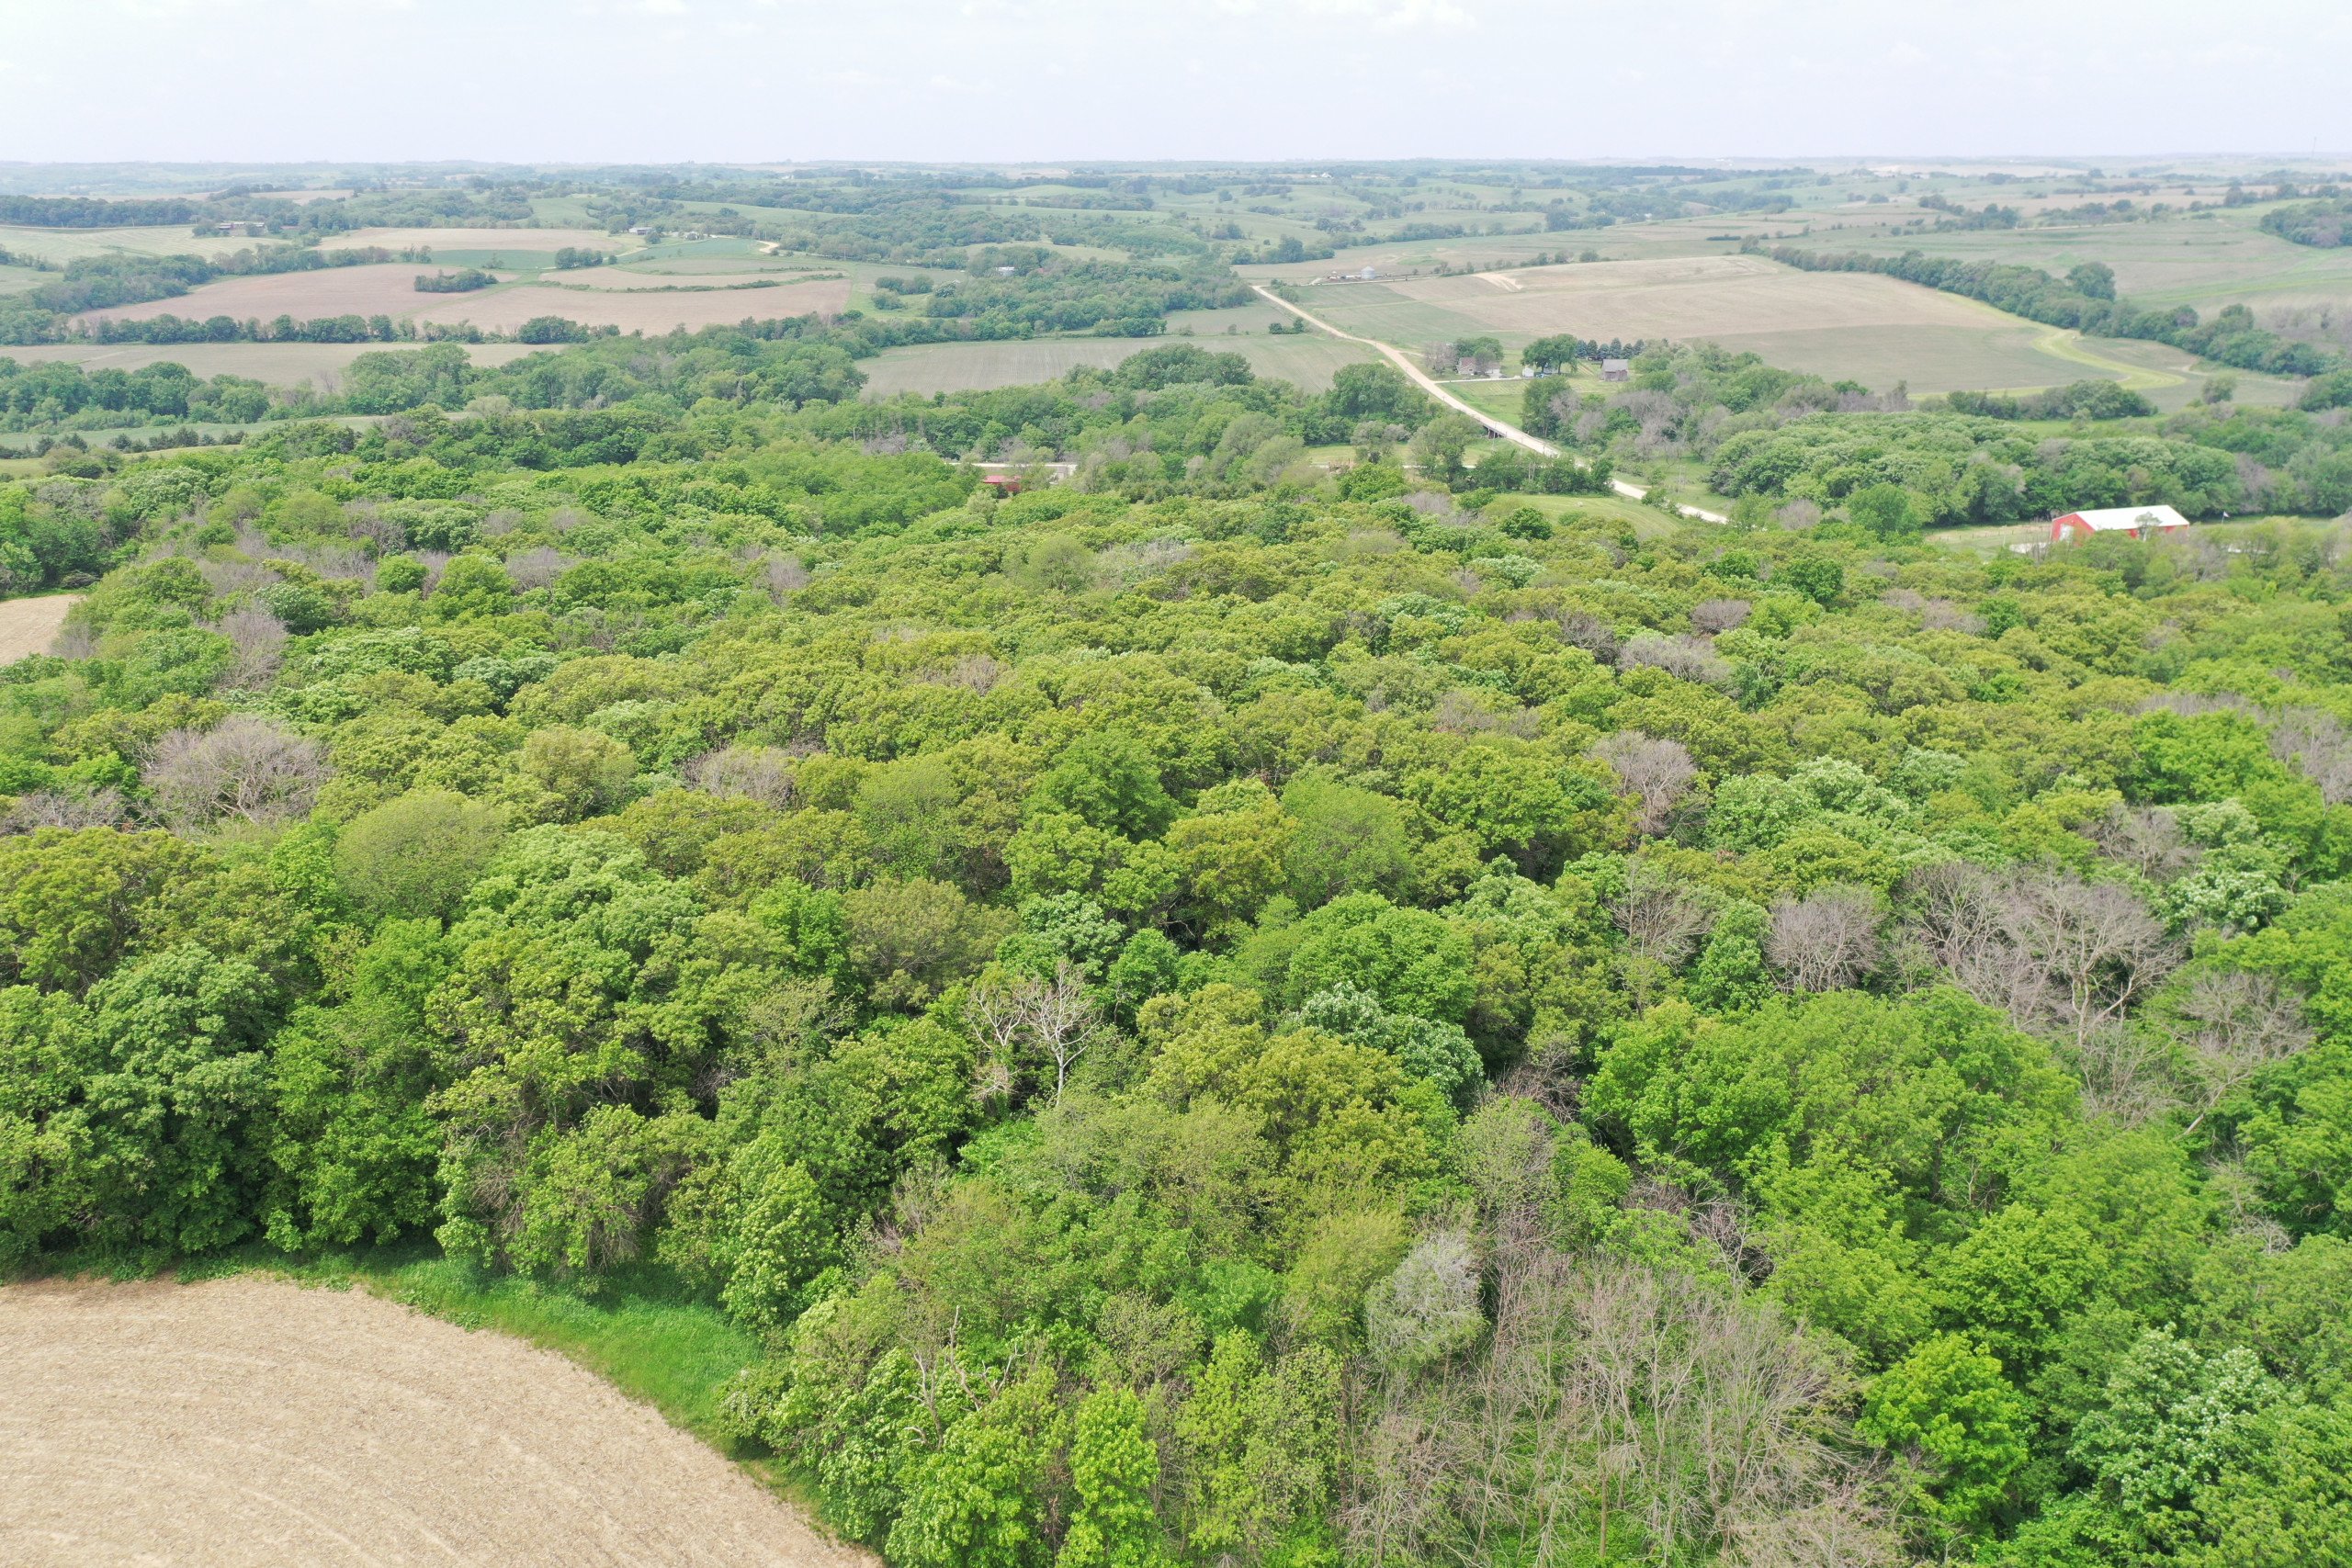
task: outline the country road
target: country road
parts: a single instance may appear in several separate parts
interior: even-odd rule
[[[1463,413],[1512,443],[1540,455],[1555,457],[1564,456],[1556,446],[1471,405],[1451,392],[1418,367],[1404,353],[1387,343],[1343,332],[1261,285],[1252,285],[1255,293],[1333,337],[1372,347],[1386,358],[1424,391],[1442,404]],[[1694,506],[1678,505],[1676,510],[1682,514],[1704,522],[1721,524],[1728,520],[1722,514]],[[1646,489],[1612,478],[1610,485],[1616,493],[1636,501],[1645,498]]]

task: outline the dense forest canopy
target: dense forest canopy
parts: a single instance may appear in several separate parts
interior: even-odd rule
[[[1188,344],[1035,389],[866,402],[841,344],[715,333],[662,345],[599,343],[479,373],[450,349],[392,356],[355,379],[403,411],[363,428],[295,420],[231,446],[133,459],[56,450],[48,474],[0,486],[0,558],[17,587],[89,581],[63,648],[0,675],[0,1263],[433,1244],[474,1268],[567,1283],[658,1269],[764,1346],[729,1404],[836,1528],[903,1564],[1660,1562],[2312,1563],[2352,1536],[2352,577],[2339,529],[2281,524],[1984,560],[1886,525],[1990,459],[2013,484],[2080,464],[2205,485],[2199,434],[2011,453],[2013,420],[1873,412],[1754,363],[1644,355],[1684,413],[1786,412],[1713,447],[1735,487],[1845,505],[1829,524],[1668,531],[1447,473],[1445,423],[1392,371],[1362,366],[1312,396]],[[1067,480],[1001,499],[969,453],[1073,458]],[[1419,454],[1318,468],[1309,444]],[[201,389],[143,372],[146,407]]]

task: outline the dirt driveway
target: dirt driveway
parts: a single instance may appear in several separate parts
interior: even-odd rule
[[[492,1333],[468,1331],[375,1297],[247,1276],[191,1285],[38,1282],[0,1287],[0,1563],[34,1564],[689,1564],[872,1568],[866,1554],[830,1543],[722,1457],[561,1357]]]

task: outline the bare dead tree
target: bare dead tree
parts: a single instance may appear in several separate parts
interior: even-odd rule
[[[1981,617],[1948,600],[1931,599],[1923,605],[1920,612],[1923,629],[1953,631],[1972,636],[1982,635],[1987,626]]]
[[[1498,1245],[1492,1272],[1493,1322],[1486,1356],[1452,1361],[1437,1376],[1385,1381],[1362,1422],[1354,1482],[1340,1515],[1351,1546],[1370,1563],[1489,1562],[1507,1540],[1522,1562],[1548,1565],[1605,1560],[1634,1542],[1657,1562],[1705,1558],[1733,1562],[1860,1567],[1898,1561],[1883,1467],[1855,1457],[1838,1414],[1850,1401],[1851,1382],[1834,1358],[1767,1305],[1690,1275],[1603,1257],[1564,1254],[1534,1240]]]
[[[0,833],[31,832],[46,827],[74,829],[118,825],[126,815],[121,793],[109,785],[85,791],[59,790],[36,790],[18,796],[0,822]]]
[[[2087,1113],[2136,1128],[2174,1108],[2179,1100],[2168,1055],[2154,1032],[2129,1021],[2117,1021],[2091,1031],[2075,1052],[2075,1066],[2083,1083],[2084,1106]]]
[[[2332,806],[2352,801],[2352,731],[2332,714],[2315,708],[2301,707],[2285,710],[2270,734],[2270,750],[2279,761],[2294,762],[2319,788],[2324,800]]]
[[[2061,1021],[2078,1046],[2093,1029],[2119,1019],[2172,972],[2183,957],[2179,944],[2133,892],[2119,884],[2088,882],[2072,875],[2018,878],[2011,888],[2011,908],[2025,949],[2046,968],[2064,1001]]]
[[[1734,629],[1745,623],[1751,612],[1751,602],[1742,599],[1722,598],[1703,601],[1692,606],[1690,619],[1694,630],[1711,635]]]
[[[2307,1021],[2302,998],[2269,975],[2234,971],[2206,971],[2194,975],[2176,1010],[2182,1023],[2182,1038],[2198,1075],[2198,1111],[2188,1129],[2191,1131],[2224,1100],[2265,1068],[2310,1046],[2315,1033]]]
[[[523,592],[550,586],[571,564],[571,559],[549,547],[541,546],[510,556],[505,562],[506,570],[515,588]]]
[[[1560,610],[1557,618],[1563,638],[1572,645],[1585,649],[1603,662],[1613,662],[1617,659],[1620,644],[1614,630],[1603,620],[1588,611],[1570,607]]]
[[[1008,980],[986,980],[977,985],[965,1004],[965,1017],[983,1045],[982,1085],[992,1092],[1009,1092],[1025,1071],[1052,1067],[1054,1102],[1060,1101],[1070,1071],[1082,1055],[1109,1032],[1079,968],[1065,957],[1057,960],[1051,978],[1023,975]]]
[[[1912,893],[1918,910],[1911,934],[1955,983],[1989,1005],[2003,1008],[2020,1027],[2063,1034],[2080,1051],[2094,1031],[2121,1018],[2179,964],[2181,946],[2130,888],[2041,868],[2019,868],[1996,874],[1963,863],[1934,867],[1912,879]]]
[[[1671,818],[1672,813],[1699,772],[1687,748],[1679,741],[1650,736],[1637,730],[1622,730],[1603,738],[1591,748],[1589,754],[1607,764],[1641,805],[1634,823],[1636,831],[1647,835],[1660,833]]]
[[[2136,808],[2119,805],[2088,829],[2090,837],[2104,853],[2154,881],[2165,882],[2195,865],[2200,852],[2182,830],[2174,813],[2162,807]]]
[[[765,588],[775,604],[784,604],[792,592],[807,586],[812,576],[802,562],[796,557],[771,554],[766,558],[763,571]]]
[[[1980,868],[1957,863],[1926,868],[1911,875],[1905,889],[1915,911],[1905,933],[1913,945],[1954,985],[1988,1005],[2000,1008],[2016,1020],[2032,1014],[2046,983],[2041,973],[2018,963],[2009,930],[2001,916],[1995,878]]]
[[[278,821],[305,812],[330,772],[321,744],[253,715],[233,715],[210,730],[181,729],[167,733],[157,741],[142,775],[164,817],[178,825],[199,826],[231,817],[259,824]]]
[[[1880,934],[1881,909],[1877,897],[1861,888],[1829,886],[1798,898],[1781,897],[1773,905],[1765,942],[1766,955],[1790,989],[1807,993],[1850,987],[1878,964],[1883,953]]]
[[[1645,1006],[1652,987],[1666,975],[1680,965],[1713,922],[1708,908],[1678,880],[1638,859],[1629,868],[1626,889],[1610,907],[1612,918],[1625,938],[1623,973],[1640,1005]]]
[[[290,633],[276,615],[257,605],[246,604],[226,614],[212,628],[230,642],[233,660],[224,678],[229,685],[247,691],[266,685],[277,674]]]
[[[1430,709],[1430,727],[1442,733],[1505,733],[1531,739],[1542,731],[1541,715],[1503,694],[1477,689],[1456,688],[1442,694]]]
[[[405,525],[397,518],[384,515],[373,502],[354,502],[346,508],[346,525],[352,536],[370,541],[380,554],[394,554],[405,549],[408,540]]]
[[[985,652],[963,656],[944,672],[944,682],[979,695],[990,691],[1011,672],[1008,666]]]
[[[717,796],[748,798],[782,809],[790,807],[795,795],[794,771],[790,757],[774,748],[736,744],[695,757],[685,763],[681,773],[689,785]]]
[[[2219,712],[2235,713],[2259,718],[2261,715],[2258,706],[2244,695],[2236,693],[2200,694],[2185,692],[2165,692],[2150,696],[2140,705],[2138,711],[2144,713],[2162,711],[2176,713],[2185,717],[2193,717]]]
[[[1676,678],[1711,685],[1727,683],[1731,674],[1730,665],[1705,639],[1694,637],[1669,637],[1653,632],[1640,632],[1627,638],[1618,651],[1619,664],[1623,667],[1646,666],[1661,669]]]

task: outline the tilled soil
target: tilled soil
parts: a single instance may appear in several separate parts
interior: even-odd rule
[[[62,627],[68,611],[80,600],[78,593],[0,601],[0,665],[48,650]]]
[[[865,1553],[831,1542],[724,1458],[561,1357],[493,1333],[468,1331],[373,1296],[244,1276],[194,1284],[36,1282],[0,1287],[0,1563],[32,1564],[692,1564],[872,1568]]]

